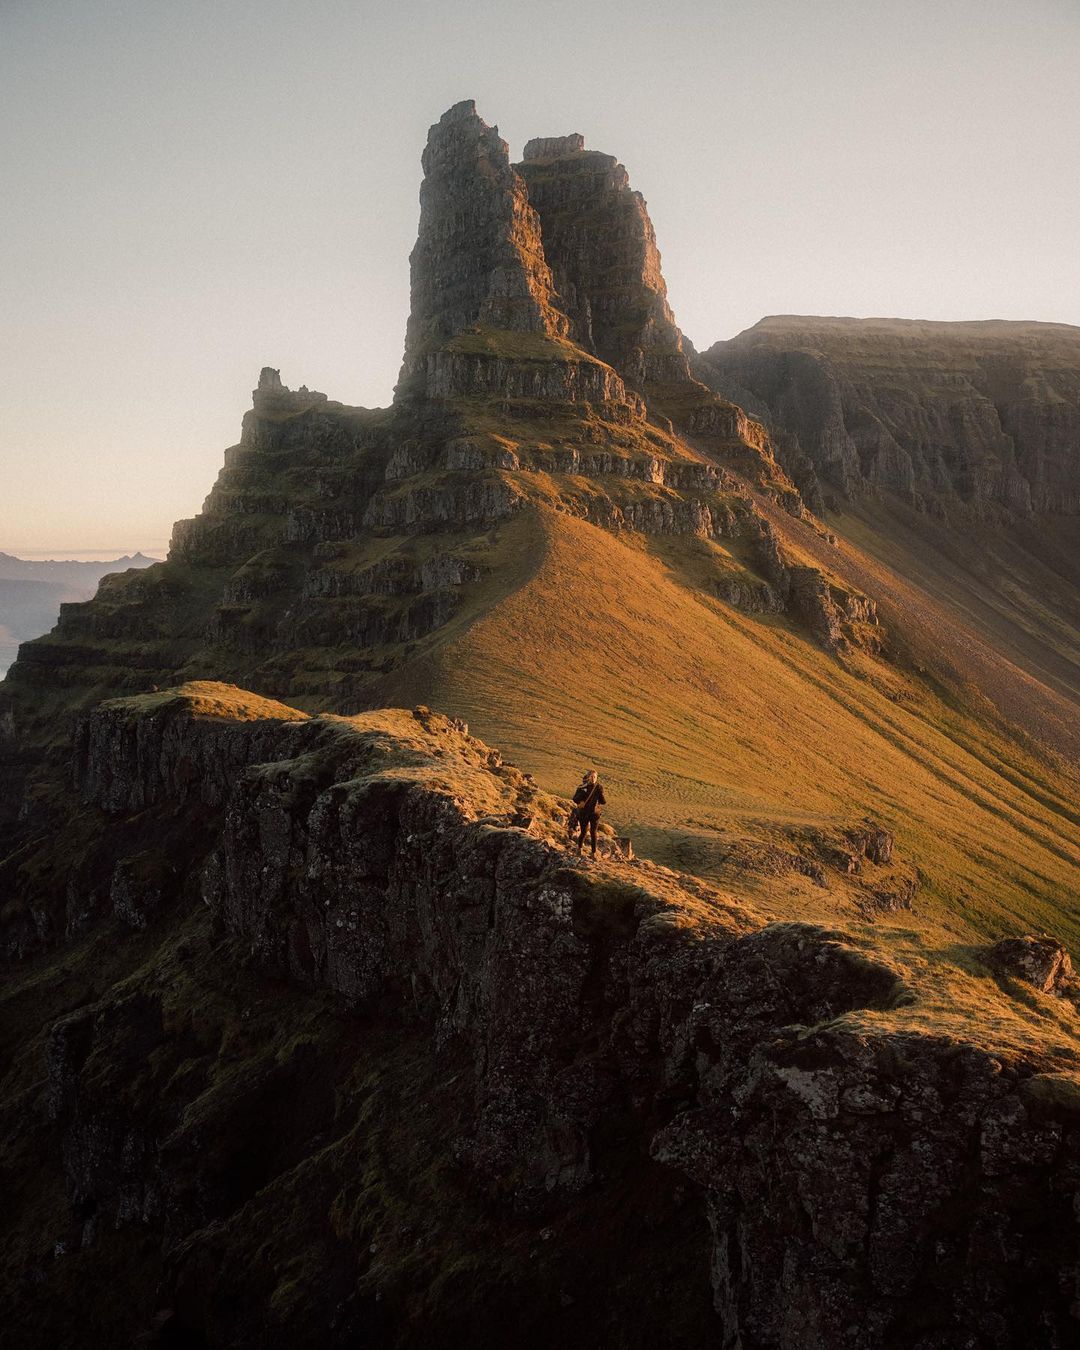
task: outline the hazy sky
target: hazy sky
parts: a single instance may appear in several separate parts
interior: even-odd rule
[[[1080,323],[1080,93],[1080,0],[620,0],[620,4],[554,0],[418,3],[414,0],[0,0],[0,550],[161,547],[174,518],[196,513],[231,443],[262,364],[348,403],[386,404],[397,373],[408,301],[408,254],[415,236],[420,155],[428,126],[452,103],[471,96],[518,156],[527,137],[581,131],[590,147],[618,154],[650,204],[677,319],[698,346],[732,335],[769,313],[1028,318]]]

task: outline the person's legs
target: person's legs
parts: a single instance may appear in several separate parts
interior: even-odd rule
[[[579,822],[580,828],[577,843],[578,854],[582,852],[586,833],[588,826],[588,821],[580,817]]]
[[[590,819],[589,823],[590,827],[591,851],[593,857],[596,857],[597,843],[597,827],[598,823],[597,818],[594,814]]]

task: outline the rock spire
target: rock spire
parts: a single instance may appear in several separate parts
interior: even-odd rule
[[[425,176],[420,193],[421,212],[417,243],[411,255],[411,310],[407,331],[403,380],[416,373],[426,354],[458,334],[479,327],[559,338],[566,336],[571,325],[556,303],[550,269],[545,259],[537,214],[530,206],[522,178],[510,165],[507,145],[478,114],[471,99],[452,106],[430,130],[422,161]]]
[[[643,196],[631,188],[627,171],[614,156],[585,149],[583,136],[575,135],[530,140],[518,169],[527,184],[530,202],[539,214],[544,247],[564,307],[574,322],[576,339],[601,359],[615,367],[632,386],[642,390],[651,382],[685,382],[691,377],[682,338],[669,305],[655,234]]]

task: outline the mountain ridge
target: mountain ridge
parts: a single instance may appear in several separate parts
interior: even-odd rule
[[[1042,514],[1078,514],[1077,466],[1080,330],[1067,325],[993,320],[962,322],[774,316],[699,355],[696,372],[720,391],[736,392],[776,433],[801,469],[804,482],[827,486],[847,499],[887,489],[921,510],[962,521]]]

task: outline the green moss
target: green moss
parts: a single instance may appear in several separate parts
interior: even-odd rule
[[[494,329],[478,327],[456,335],[446,343],[446,350],[469,355],[484,355],[519,361],[549,362],[554,361],[595,364],[603,364],[571,341],[538,333]]]

